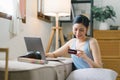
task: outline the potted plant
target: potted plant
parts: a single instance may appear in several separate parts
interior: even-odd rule
[[[105,21],[108,19],[113,19],[111,20],[116,21],[114,19],[116,16],[116,14],[113,7],[111,6],[107,6],[101,7],[93,6],[92,9],[93,17],[95,20],[100,22],[100,29],[109,29],[109,27],[107,23]]]

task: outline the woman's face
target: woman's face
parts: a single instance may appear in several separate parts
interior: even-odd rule
[[[82,39],[86,37],[87,29],[82,23],[79,24],[77,23],[73,25],[73,34],[77,37],[75,38]]]

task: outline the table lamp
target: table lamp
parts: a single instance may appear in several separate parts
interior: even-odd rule
[[[53,37],[56,31],[56,40],[55,44],[56,44],[55,48],[56,50],[59,46],[58,42],[59,38],[59,34],[60,36],[60,40],[63,46],[64,42],[64,39],[62,31],[62,30],[61,26],[60,28],[58,22],[60,21],[58,21],[60,16],[70,16],[71,8],[71,0],[44,0],[44,2],[43,9],[44,7],[43,11],[44,15],[50,16],[54,16],[56,20],[56,26],[54,27],[52,27],[52,31],[50,37],[46,51],[46,54],[49,50],[52,42]]]

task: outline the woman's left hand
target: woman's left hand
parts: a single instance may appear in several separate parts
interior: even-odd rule
[[[85,59],[87,56],[84,51],[80,50],[77,50],[77,52],[76,56],[80,57]]]

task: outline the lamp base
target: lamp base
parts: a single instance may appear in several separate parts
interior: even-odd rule
[[[56,49],[57,49],[59,45],[58,44],[58,40],[60,36],[60,38],[61,44],[64,45],[64,39],[62,29],[61,27],[52,27],[52,29],[51,34],[49,39],[48,44],[46,51],[46,53],[48,53],[50,49],[50,47],[52,43],[53,38],[56,31],[56,47],[55,45]],[[60,34],[60,35],[59,36],[59,34]]]

